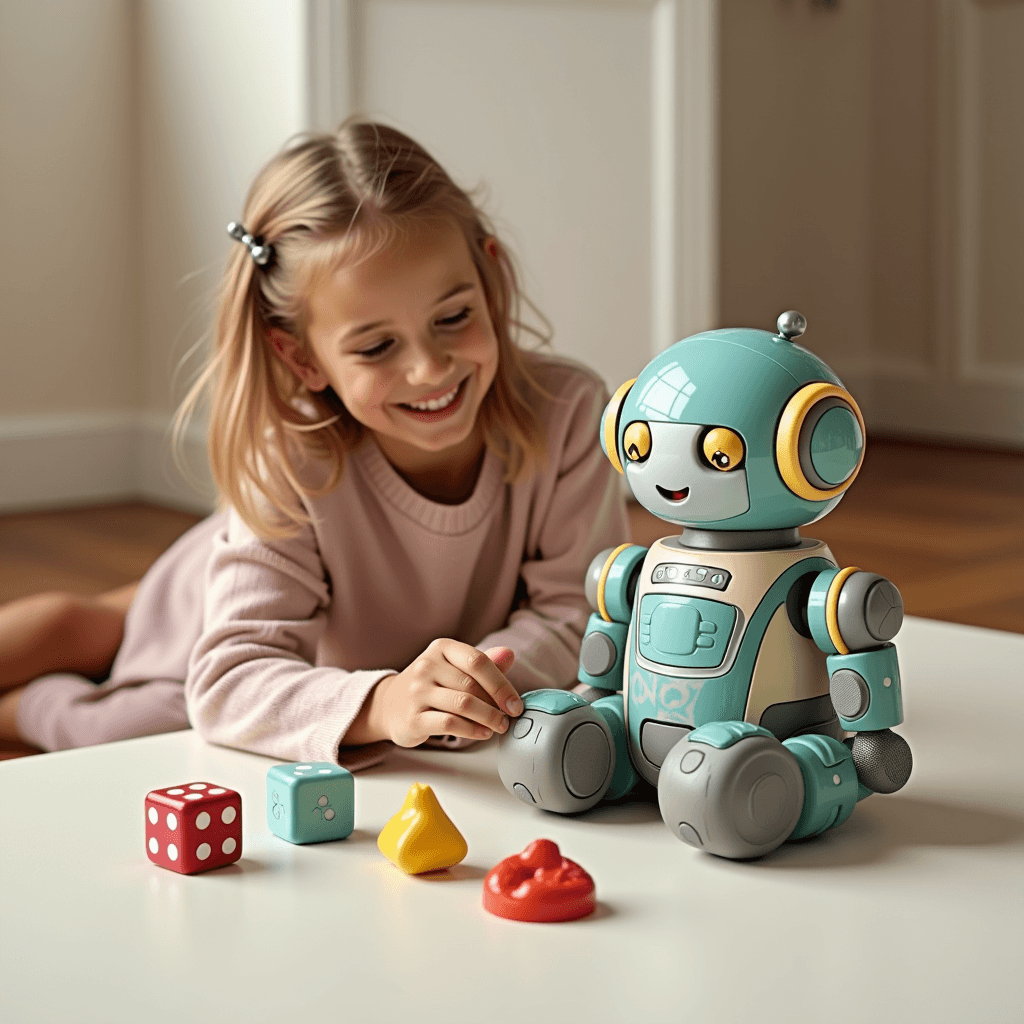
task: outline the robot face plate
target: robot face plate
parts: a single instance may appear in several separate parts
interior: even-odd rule
[[[646,445],[642,444],[636,453],[641,459],[626,461],[624,469],[630,487],[637,500],[653,514],[668,521],[689,524],[699,524],[729,519],[742,514],[750,508],[746,470],[741,466],[726,472],[707,464],[700,454],[707,429],[704,425],[652,421],[645,424],[648,432]]]

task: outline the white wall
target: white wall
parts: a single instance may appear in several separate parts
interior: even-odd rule
[[[168,456],[166,426],[196,370],[203,345],[184,365],[180,363],[209,329],[214,309],[216,287],[230,247],[225,224],[240,217],[245,196],[256,170],[292,135],[306,127],[306,7],[300,0],[142,0],[137,4],[134,45],[138,99],[140,209],[138,245],[141,301],[139,394],[145,414],[140,435],[143,446],[135,485],[151,499],[192,504]],[[201,473],[205,449],[200,423],[190,436],[189,463]]]
[[[258,166],[292,134],[305,127],[307,118],[306,5],[302,0],[3,0],[0,6],[0,216],[6,240],[0,251],[0,301],[5,312],[0,373],[0,509],[55,506],[139,496],[185,507],[206,508],[210,500],[187,487],[172,466],[165,433],[188,376],[171,385],[176,365],[208,328],[211,296],[230,244],[223,228],[240,214],[246,189]],[[197,431],[189,450],[191,461],[201,466],[203,444]]]
[[[123,0],[96,0],[82,5],[50,0],[4,0],[0,10],[0,310],[0,507],[61,502],[65,497],[120,490],[128,453],[122,423],[137,403],[136,388],[141,361],[133,227],[135,220],[129,7]],[[87,449],[102,455],[88,460]]]
[[[1024,447],[1024,293],[1018,284],[1024,277],[1024,178],[1024,4],[967,0],[863,0],[834,4],[720,0],[720,312],[724,323],[770,327],[783,307],[799,308],[809,319],[805,343],[829,361],[861,402],[870,430]]]

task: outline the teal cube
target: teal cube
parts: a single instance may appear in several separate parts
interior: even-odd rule
[[[350,835],[354,826],[354,778],[348,770],[329,762],[297,762],[272,766],[267,772],[267,819],[269,828],[274,834],[291,843],[304,844],[343,839]]]

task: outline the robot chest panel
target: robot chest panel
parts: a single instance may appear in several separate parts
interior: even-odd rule
[[[734,606],[710,599],[682,594],[648,593],[641,598],[638,613],[637,643],[639,652],[643,658],[654,663],[679,668],[715,668],[722,665],[738,620],[737,610]]]
[[[675,677],[703,677],[724,674],[730,668],[753,614],[780,575],[790,566],[810,554],[803,546],[798,550],[749,552],[707,551],[680,547],[673,537],[654,544],[646,557],[635,597],[635,654],[638,665]]]

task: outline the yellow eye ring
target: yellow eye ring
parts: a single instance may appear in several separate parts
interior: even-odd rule
[[[732,471],[740,465],[744,456],[744,446],[741,437],[729,428],[715,427],[707,432],[702,443],[703,453],[708,462],[715,468],[724,472]]]
[[[649,425],[643,421],[634,421],[627,426],[623,436],[623,448],[628,460],[632,462],[641,462],[646,460],[650,455],[652,443]]]

